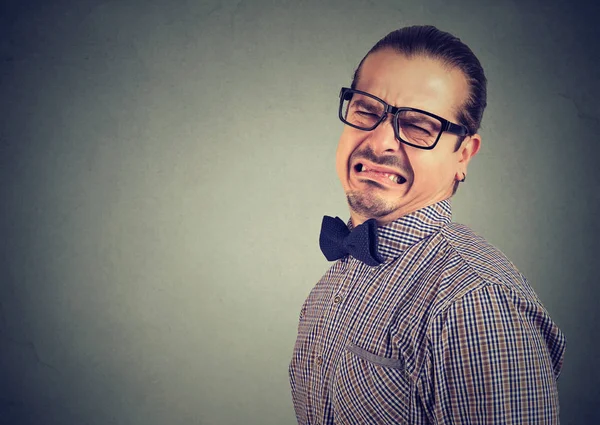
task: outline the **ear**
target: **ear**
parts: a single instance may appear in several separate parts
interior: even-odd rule
[[[467,168],[468,164],[472,157],[476,155],[480,148],[481,142],[481,137],[478,133],[471,136],[468,136],[463,142],[457,151],[458,159],[456,175],[456,180],[461,180],[467,173]]]

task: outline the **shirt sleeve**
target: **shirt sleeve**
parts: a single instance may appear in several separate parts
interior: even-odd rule
[[[435,319],[430,330],[425,366],[419,383],[421,400],[431,422],[437,424],[559,424],[559,404],[557,388],[557,379],[561,369],[565,346],[565,338],[539,302],[532,301],[499,285],[488,285],[469,293],[453,303],[446,312]]]

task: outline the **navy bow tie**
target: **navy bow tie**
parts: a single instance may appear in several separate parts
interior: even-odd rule
[[[346,225],[339,217],[333,218],[328,216],[324,216],[319,241],[320,247],[324,255],[329,261],[333,261],[343,257],[348,254],[370,266],[376,266],[384,262],[377,250],[377,224],[375,219],[370,219],[350,231]]]

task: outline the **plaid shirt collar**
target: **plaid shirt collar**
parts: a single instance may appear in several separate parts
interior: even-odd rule
[[[393,260],[402,254],[402,252],[419,241],[426,238],[442,228],[444,226],[451,222],[452,215],[450,198],[423,208],[416,211],[378,228],[378,250],[380,254],[386,262]],[[347,226],[352,230],[352,224],[350,219]]]

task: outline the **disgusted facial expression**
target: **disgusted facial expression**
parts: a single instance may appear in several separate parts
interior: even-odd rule
[[[337,172],[347,197],[354,226],[374,217],[382,225],[417,210],[450,197],[456,181],[461,179],[471,157],[478,151],[480,140],[478,135],[468,136],[459,149],[455,149],[459,136],[444,132],[433,150],[421,149],[401,143],[395,136],[391,121],[393,116],[389,115],[374,130],[366,131],[345,125],[339,141],[336,157]],[[360,71],[356,89],[369,93],[394,106],[415,108],[429,112],[456,123],[459,109],[468,96],[468,86],[463,73],[455,68],[449,68],[438,60],[422,56],[407,57],[388,48],[370,54],[363,63]]]

